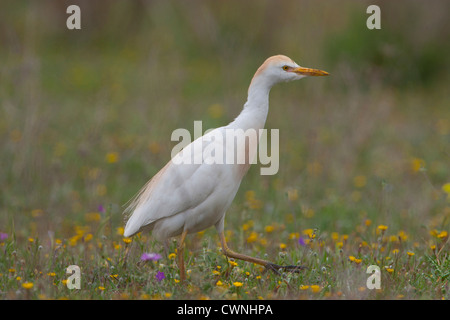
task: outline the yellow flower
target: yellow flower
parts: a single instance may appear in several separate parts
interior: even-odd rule
[[[315,293],[320,292],[321,288],[320,290],[320,286],[316,285],[311,285],[311,287],[310,287],[312,292]]]
[[[154,141],[149,144],[149,149],[152,154],[158,154],[160,152],[161,148],[158,142]]]
[[[195,234],[199,237],[202,237],[204,235],[205,231],[205,230],[201,231],[200,231]]]
[[[168,256],[169,259],[174,259],[176,256],[176,254],[174,253],[170,253]]]
[[[213,275],[220,275],[220,272],[218,270],[214,270],[212,271]]]
[[[366,177],[363,175],[359,175],[354,177],[353,182],[355,187],[360,188],[364,187],[366,185],[367,181]]]
[[[446,193],[447,193],[448,196],[450,196],[450,182],[448,183],[447,183],[442,186],[442,190]]]
[[[300,236],[301,235],[297,232],[293,233],[291,233],[289,234],[289,238],[290,240],[294,239],[298,239]]]
[[[365,225],[368,226],[370,226],[372,222],[370,219],[366,219],[365,221]]]
[[[131,240],[133,239],[129,238],[126,237],[121,240],[126,244],[129,244],[133,241]]]
[[[355,258],[354,262],[358,264],[360,264],[362,261],[362,259],[359,259]]]
[[[28,290],[33,288],[34,284],[31,282],[24,282],[22,285],[23,288]]]
[[[233,284],[235,287],[239,287],[243,286],[243,283],[241,282],[233,282]]]
[[[298,199],[298,190],[296,189],[292,189],[288,190],[288,198],[290,201],[294,201]]]
[[[269,233],[273,232],[275,228],[271,225],[269,225],[265,227],[265,232]]]
[[[388,228],[388,226],[384,225],[379,225],[377,228],[381,231],[386,231]]]
[[[252,209],[260,209],[263,207],[263,203],[262,201],[255,198],[256,193],[252,190],[248,190],[245,194],[246,202],[247,200],[247,205]]]
[[[386,271],[390,273],[393,273],[394,271],[394,269],[386,267]]]
[[[300,285],[299,289],[302,290],[306,290],[310,287],[307,285]]]
[[[400,230],[398,234],[398,236],[402,241],[406,241],[408,239],[408,235],[402,230]]]
[[[31,243],[35,242],[34,241],[34,239],[30,237],[29,236],[28,241]]]
[[[123,235],[124,231],[124,228],[122,227],[117,227],[116,230],[117,235]]]
[[[246,200],[249,201],[254,199],[255,197],[255,191],[251,190],[247,190],[249,191],[246,191],[245,196]]]
[[[18,275],[16,278],[17,281],[20,281],[21,279],[20,275],[19,277]]]
[[[353,262],[353,260],[354,262],[356,258],[353,256],[349,256],[349,260]]]
[[[234,267],[238,266],[238,264],[234,261],[230,260],[228,261],[231,266]]]
[[[69,239],[69,244],[70,246],[74,246],[78,243],[76,242],[82,237],[78,235],[76,235],[70,238]]]
[[[254,242],[258,239],[258,235],[257,233],[253,231],[247,239],[247,242],[250,243]]]
[[[303,234],[308,236],[308,237],[312,239],[315,238],[315,233],[313,229],[305,229],[304,231],[303,229]]]
[[[98,289],[102,291],[106,290],[105,289],[105,287],[101,286],[99,286]]]
[[[56,275],[56,273],[54,272],[50,272],[46,274],[51,277],[55,277]]]
[[[116,152],[109,152],[111,153],[107,153],[105,158],[108,163],[116,163],[119,159],[119,154]]]
[[[287,246],[285,243],[281,243],[280,245],[280,249],[284,250],[285,248],[286,250]]]
[[[419,158],[413,158],[411,161],[411,171],[415,173],[419,171],[424,169],[426,164],[424,160]]]
[[[219,104],[212,104],[208,109],[208,114],[209,114],[211,118],[216,119],[221,118],[224,112],[223,106]]]
[[[163,295],[167,298],[170,298],[172,295],[172,293],[168,292],[167,292]]]
[[[392,242],[396,242],[398,240],[397,236],[393,235],[389,237],[389,241]]]
[[[392,253],[395,255],[399,253],[399,250],[398,249],[394,249],[393,251],[392,249]]]
[[[446,231],[441,231],[438,235],[437,233],[437,237],[441,239],[443,239],[447,237],[448,236],[448,232]]]
[[[216,282],[216,286],[221,286],[224,284],[219,280]]]
[[[89,231],[89,226],[77,226],[79,225],[75,226],[75,231],[76,235],[80,237],[81,239],[81,235],[82,236]]]
[[[412,252],[407,251],[407,255],[410,256],[414,256],[415,254],[416,253]]]
[[[89,242],[91,239],[92,241],[93,235],[90,233],[89,233],[84,237],[84,241],[87,242]]]
[[[101,217],[100,213],[98,212],[90,212],[85,214],[85,220],[88,222],[96,222],[100,221]]]

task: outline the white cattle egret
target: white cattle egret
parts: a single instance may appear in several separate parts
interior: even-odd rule
[[[258,264],[276,272],[280,270],[297,271],[301,266],[280,266],[265,260],[237,253],[228,248],[224,234],[224,222],[225,214],[237,192],[243,177],[249,168],[257,147],[258,139],[247,144],[245,138],[236,144],[232,144],[233,151],[226,142],[226,129],[242,129],[241,132],[251,129],[258,131],[264,127],[269,107],[269,91],[275,83],[297,80],[307,76],[327,76],[327,71],[301,67],[288,57],[281,55],[277,55],[269,58],[257,69],[248,90],[248,97],[243,109],[237,118],[226,126],[215,129],[195,140],[174,157],[146,184],[132,201],[126,212],[130,213],[124,232],[126,238],[143,231],[152,231],[152,235],[167,247],[167,240],[172,237],[181,236],[177,245],[177,260],[180,271],[180,279],[185,281],[185,274],[183,252],[185,238],[187,234],[198,232],[214,225],[218,231],[223,252],[228,257],[239,259]],[[197,156],[205,157],[204,151],[212,146],[224,148],[223,159],[226,159],[226,153],[242,150],[245,156],[245,161],[239,161],[218,163],[206,160],[192,163]]]

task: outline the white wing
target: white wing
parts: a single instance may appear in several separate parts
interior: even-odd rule
[[[213,225],[217,221],[213,221],[214,211],[221,210],[226,210],[225,206],[230,204],[239,186],[241,177],[233,173],[236,166],[223,164],[206,164],[208,160],[203,158],[201,164],[193,164],[194,157],[198,156],[198,152],[203,153],[207,147],[211,148],[215,144],[219,148],[223,148],[224,142],[210,137],[224,135],[224,127],[220,127],[197,139],[185,148],[175,157],[147,183],[132,202],[127,211],[132,213],[126,225],[124,235],[128,237],[143,230],[145,227],[150,228],[151,224],[163,218],[170,217],[200,207],[208,199],[208,210],[212,212],[209,225]]]

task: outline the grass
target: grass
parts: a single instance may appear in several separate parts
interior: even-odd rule
[[[386,45],[382,36],[372,37],[351,18],[366,7],[358,2],[340,2],[339,9],[310,3],[301,8],[302,19],[297,19],[300,9],[293,3],[283,3],[281,12],[265,2],[246,2],[237,14],[228,4],[199,2],[196,8],[167,1],[129,6],[117,2],[106,9],[97,4],[83,5],[92,14],[79,34],[68,32],[64,27],[65,7],[52,6],[50,0],[42,5],[10,2],[3,20],[17,35],[1,31],[2,42],[0,76],[0,163],[0,298],[5,299],[449,299],[450,143],[450,115],[448,91],[448,49],[441,24],[447,19],[434,19],[435,23],[421,29],[428,15],[441,10],[445,3],[430,7],[416,3],[409,8],[383,4],[383,29],[397,32],[388,39],[403,39]],[[186,246],[188,282],[181,285],[176,264],[176,243],[172,241],[167,255],[148,233],[129,239],[123,239],[123,206],[168,160],[174,144],[169,137],[175,128],[193,129],[193,120],[203,120],[203,130],[229,123],[241,110],[252,74],[267,56],[282,52],[306,66],[321,68],[333,74],[325,79],[309,79],[274,87],[266,129],[280,129],[280,169],[276,176],[260,176],[259,165],[252,166],[226,216],[225,229],[230,249],[268,259],[279,264],[300,264],[308,268],[299,273],[275,275],[249,263],[227,260],[221,253],[217,235],[213,228],[188,236]],[[81,267],[81,289],[68,290],[66,268],[72,264]],[[366,285],[369,265],[379,265],[381,272],[381,290],[369,290]],[[440,70],[434,79],[411,71],[415,62],[426,61],[419,70]],[[407,30],[401,23],[409,11],[423,12]],[[143,253],[158,253],[163,256],[157,261],[141,261]],[[326,16],[334,28],[327,28],[316,19],[318,14]],[[299,40],[286,37],[286,30],[298,30]],[[351,51],[361,47],[383,48],[376,52]],[[389,71],[397,66],[395,76],[386,82]],[[413,54],[400,66],[405,50]],[[443,55],[434,52],[436,43]],[[246,19],[251,9],[254,18]],[[198,10],[204,13],[198,20]]]
[[[142,261],[141,256],[144,252],[159,252],[160,248],[151,241],[147,235],[140,235],[132,239],[123,238],[120,234],[123,230],[109,227],[110,213],[106,212],[85,215],[85,223],[77,228],[75,234],[67,239],[56,238],[51,233],[47,239],[28,238],[21,241],[14,235],[2,241],[1,282],[4,298],[9,299],[236,299],[414,299],[448,299],[449,258],[445,248],[448,241],[448,235],[444,230],[421,234],[424,238],[418,241],[405,231],[391,232],[390,226],[376,225],[369,219],[359,221],[352,232],[344,235],[335,231],[328,233],[317,229],[291,230],[292,216],[288,215],[279,222],[264,226],[252,220],[248,220],[237,230],[228,232],[229,241],[249,254],[267,257],[279,264],[302,264],[308,268],[297,274],[286,273],[279,276],[266,272],[259,266],[239,261],[228,261],[220,252],[218,241],[210,230],[191,236],[187,244],[188,251],[186,255],[188,280],[186,284],[180,283],[176,259],[175,242],[171,246],[168,255],[156,261]],[[381,269],[381,289],[369,290],[366,285],[368,275],[366,271],[368,265],[378,265]],[[68,289],[66,282],[70,275],[66,273],[66,267],[76,264],[81,268],[81,289]]]

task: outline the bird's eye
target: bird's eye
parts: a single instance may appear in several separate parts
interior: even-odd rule
[[[288,71],[289,67],[286,65],[281,68],[285,71]]]

